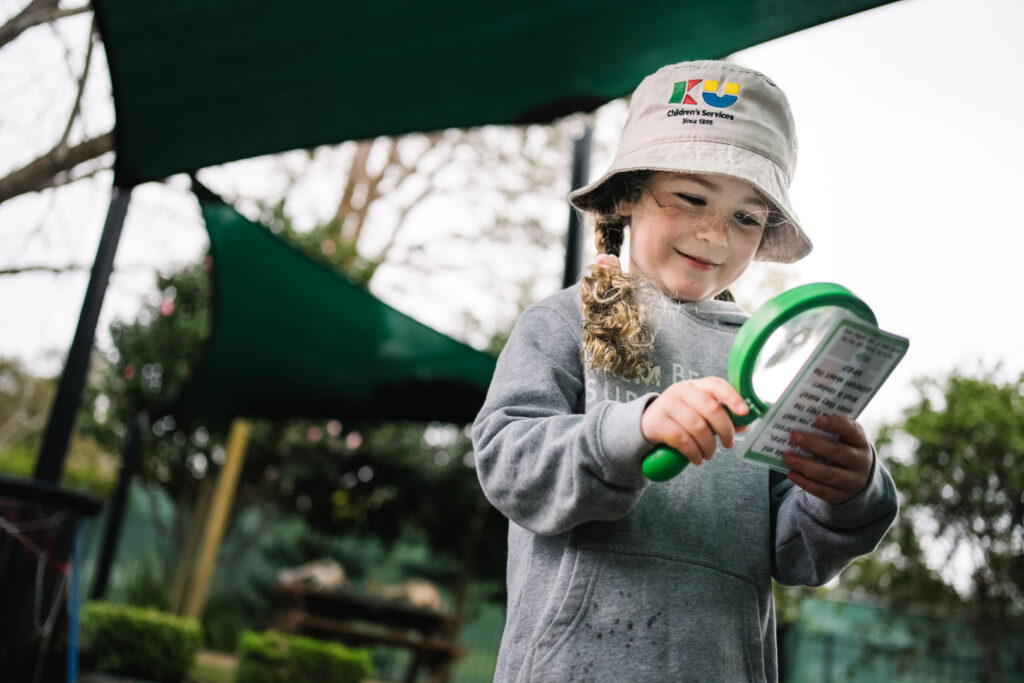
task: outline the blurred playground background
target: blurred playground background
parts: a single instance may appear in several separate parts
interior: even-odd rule
[[[480,495],[466,426],[493,359],[520,310],[562,286],[574,149],[592,134],[591,173],[607,165],[628,104],[617,98],[543,123],[469,126],[317,145],[201,168],[194,181],[181,172],[134,188],[59,484],[102,502],[99,514],[83,516],[74,574],[82,603],[92,598],[194,619],[203,634],[189,680],[235,681],[243,633],[286,630],[370,650],[375,680],[490,681],[503,623],[505,524]],[[1023,105],[1024,49],[1015,35],[1024,18],[1019,1],[899,0],[728,54],[771,75],[791,97],[801,135],[801,161],[793,194],[818,248],[805,264],[757,267],[737,288],[737,298],[750,310],[785,288],[817,279],[842,282],[871,304],[884,328],[911,338],[911,352],[863,418],[901,490],[902,515],[879,549],[822,590],[776,587],[784,680],[1024,681],[1024,473],[1024,356],[1020,355],[1023,222],[1014,205],[1024,138],[1017,115]],[[0,0],[0,292],[0,477],[31,481],[111,198],[115,162],[111,75],[88,4]],[[283,268],[239,269],[227,287],[228,253],[267,254],[317,274],[303,309],[278,289]],[[370,371],[381,358],[408,371],[367,394],[330,393],[339,354]],[[344,301],[363,302],[366,293],[384,310],[365,359],[357,339],[341,349],[320,342],[343,334]],[[0,563],[33,550],[36,529],[11,517],[16,507],[0,489]],[[133,432],[138,455],[109,567],[102,558],[110,515]],[[289,334],[271,340],[245,325],[298,318]],[[376,408],[390,401],[408,405],[385,420]],[[582,51],[605,36],[566,36]],[[461,384],[430,374],[446,362]],[[431,98],[430,84],[418,84],[408,97]],[[388,346],[398,329],[408,336],[398,352]],[[247,372],[264,379],[254,386],[235,381]],[[38,24],[14,21],[34,7]]]

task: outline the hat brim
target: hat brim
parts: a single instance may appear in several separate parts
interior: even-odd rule
[[[749,183],[768,198],[781,215],[781,219],[766,230],[755,260],[792,263],[806,256],[812,249],[813,245],[802,229],[789,201],[788,178],[779,166],[761,154],[729,143],[704,140],[674,141],[646,146],[616,158],[611,168],[599,179],[571,193],[568,198],[571,204],[582,211],[591,210],[600,194],[602,186],[615,175],[623,172],[642,170],[728,175]]]

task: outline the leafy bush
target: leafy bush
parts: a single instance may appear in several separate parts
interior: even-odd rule
[[[120,578],[118,600],[134,606],[148,608],[163,612],[168,607],[171,588],[168,572],[163,568],[158,560],[152,557],[142,557],[129,565],[119,567]]]
[[[195,619],[180,617],[148,608],[101,602],[88,602],[83,607],[80,618],[83,666],[105,673],[137,677],[168,683],[179,683],[185,679],[202,641],[201,627]]]
[[[339,644],[271,631],[260,633],[248,631],[242,634],[239,646],[239,666],[235,683],[277,683],[282,680],[294,683],[356,683],[375,673],[369,650],[349,648]]]

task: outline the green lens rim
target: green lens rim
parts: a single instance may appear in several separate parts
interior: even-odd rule
[[[799,286],[781,293],[764,304],[743,324],[731,347],[728,363],[728,379],[745,400],[751,412],[746,415],[733,417],[736,424],[748,424],[764,414],[771,405],[756,395],[753,385],[753,371],[760,351],[774,331],[796,316],[810,309],[825,306],[836,306],[846,309],[859,318],[875,325],[877,321],[875,315],[865,302],[841,285],[829,282],[819,282]]]

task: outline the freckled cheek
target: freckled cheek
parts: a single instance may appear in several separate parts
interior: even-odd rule
[[[631,252],[641,260],[646,261],[665,259],[672,253],[671,242],[671,232],[658,225],[646,225],[644,230],[634,233],[630,244]]]
[[[755,233],[753,234],[746,234],[739,237],[735,243],[736,247],[735,252],[740,259],[744,259],[748,261],[752,260],[756,253],[761,241],[761,233]]]

